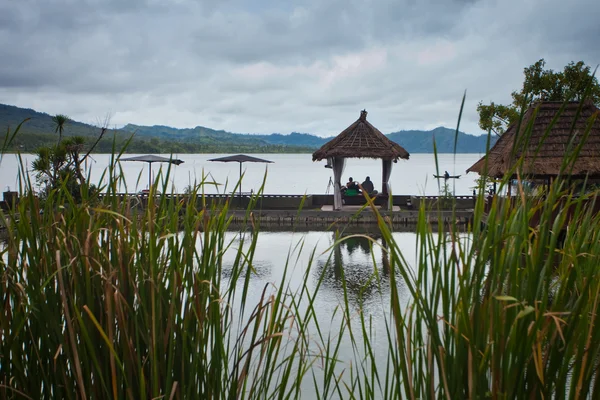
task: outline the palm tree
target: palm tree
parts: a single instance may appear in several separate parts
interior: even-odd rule
[[[55,125],[55,133],[58,132],[59,134],[59,138],[58,143],[60,143],[62,139],[63,132],[66,124],[71,120],[68,116],[61,114],[56,114],[52,119]]]
[[[81,158],[81,151],[83,150],[85,143],[85,138],[79,136],[75,136],[65,140],[63,143],[62,143],[71,160],[69,164],[73,164],[73,168],[75,175],[79,182],[79,184],[84,184],[85,180],[81,169],[84,158]]]

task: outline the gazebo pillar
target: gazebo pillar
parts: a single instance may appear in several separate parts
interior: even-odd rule
[[[389,180],[391,175],[392,167],[392,159],[382,159],[382,194],[387,195],[389,194]],[[388,201],[388,208],[392,208],[393,200],[390,198]]]
[[[332,165],[334,176],[334,210],[341,210],[343,205],[341,189],[341,179],[343,172],[345,164],[345,158],[341,157],[330,157],[328,160],[330,165]]]

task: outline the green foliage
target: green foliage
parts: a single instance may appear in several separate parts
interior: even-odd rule
[[[588,86],[590,90],[588,96],[596,105],[600,105],[600,85],[597,78],[593,74],[591,68],[582,61],[569,63],[562,71],[558,72],[551,69],[544,69],[546,64],[545,59],[541,59],[534,64],[524,69],[524,81],[521,90],[512,92],[512,103],[508,105],[503,105],[492,102],[487,105],[482,102],[478,104],[477,109],[480,118],[478,126],[485,131],[491,131],[499,135],[505,132],[508,126],[518,121],[521,109],[526,108],[532,103],[540,100],[555,101],[581,101]]]
[[[451,187],[449,183],[445,182],[441,188],[440,192],[440,196],[444,199],[448,200],[453,198],[453,192]]]
[[[87,181],[83,173],[83,163],[87,155],[81,155],[85,148],[86,138],[79,136],[74,136],[63,139],[63,134],[66,124],[70,121],[68,117],[59,113],[51,119],[55,124],[55,133],[59,133],[58,143],[56,145],[39,147],[35,152],[36,158],[32,163],[32,169],[36,174],[36,178],[41,188],[39,194],[42,199],[47,199],[51,191],[60,189],[68,191],[72,197],[78,201],[81,199],[81,193],[84,185],[86,190],[96,191],[95,185],[89,186]],[[100,130],[99,141],[105,133],[105,129]]]
[[[87,185],[87,182],[83,175],[81,168],[82,161],[80,157],[80,149],[82,145],[74,144],[67,140],[65,140],[59,144],[51,147],[43,147],[38,149],[35,154],[36,158],[32,163],[32,169],[36,174],[36,179],[40,187],[39,194],[43,200],[47,198],[51,190],[66,189],[74,198],[79,199],[82,185]]]
[[[484,105],[481,101],[477,107],[480,119],[479,124],[480,128],[486,131],[491,131],[499,135],[503,133],[509,125],[518,120],[519,114],[517,107],[513,105],[506,106],[492,102],[488,105]]]

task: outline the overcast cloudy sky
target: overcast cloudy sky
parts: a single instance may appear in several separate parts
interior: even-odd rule
[[[62,113],[82,122],[95,123],[110,112],[112,125],[119,126],[129,122],[146,125],[160,124],[178,127],[204,126],[236,132],[269,133],[308,132],[324,136],[335,135],[359,117],[359,110],[367,108],[370,121],[385,133],[405,129],[430,129],[440,125],[455,127],[463,90],[467,90],[466,109],[461,129],[469,133],[479,133],[475,108],[478,100],[508,102],[511,91],[521,86],[523,68],[544,57],[551,68],[560,69],[568,62],[582,60],[595,67],[600,61],[600,0],[329,0],[281,1],[273,0],[0,0],[0,102],[51,113]]]

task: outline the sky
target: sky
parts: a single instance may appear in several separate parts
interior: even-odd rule
[[[463,93],[467,95],[460,130],[480,135],[476,107],[479,101],[509,103],[511,91],[521,88],[524,68],[544,57],[549,68],[561,70],[568,62],[581,60],[593,67],[600,63],[600,0],[290,0],[0,0],[0,102],[54,114],[63,113],[76,120],[97,125],[109,115],[111,128],[130,123],[141,125],[166,125],[180,128],[200,126],[240,133],[306,132],[322,136],[336,135],[358,118],[360,110],[367,109],[369,121],[385,133],[408,129],[432,129],[438,126],[456,127]]]

